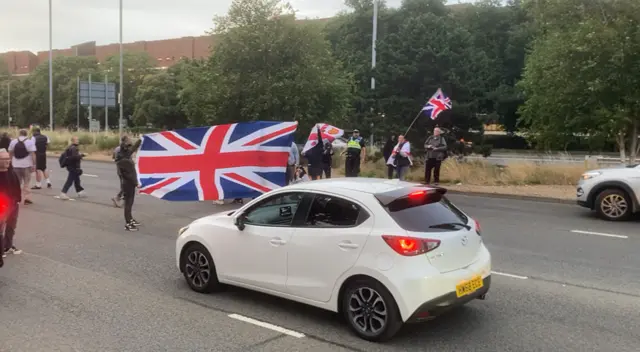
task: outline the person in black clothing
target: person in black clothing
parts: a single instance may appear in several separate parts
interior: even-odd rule
[[[324,147],[322,159],[323,168],[322,170],[324,173],[324,177],[328,179],[332,178],[331,177],[332,165],[332,157],[334,153],[333,147],[331,143],[328,141],[324,143]]]
[[[317,134],[317,142],[311,149],[307,150],[304,154],[308,161],[308,173],[312,180],[317,180],[321,178],[323,170],[323,165],[324,145],[320,128],[316,125]]]
[[[116,163],[118,169],[118,173],[121,178],[124,201],[124,206],[125,228],[128,231],[137,231],[140,223],[133,218],[132,213],[132,209],[134,202],[136,191],[139,187],[137,174],[134,162],[132,158],[133,152],[135,151],[130,139],[124,138],[120,147],[118,159]]]
[[[72,185],[74,184],[78,197],[85,197],[84,187],[81,186],[80,177],[82,175],[81,162],[85,155],[79,151],[79,144],[78,137],[73,136],[71,140],[71,145],[64,151],[64,166],[68,172],[68,177],[62,189],[62,192],[58,198],[65,200],[69,200],[67,193]]]
[[[22,191],[19,179],[12,169],[11,162],[11,157],[6,148],[4,138],[9,136],[2,135],[0,142],[4,147],[0,149],[0,194],[2,203],[0,206],[0,268],[3,264],[3,259],[8,253],[19,254],[22,252],[16,248],[13,241],[17,224],[19,209],[19,205],[22,200]]]
[[[32,133],[33,131],[33,138],[36,146],[35,159],[36,178],[36,182],[32,189],[37,190],[42,188],[42,181],[46,179],[47,188],[52,188],[52,186],[49,177],[49,172],[47,169],[47,157],[46,153],[48,145],[50,141],[46,135],[41,134],[41,131],[39,127],[34,127]]]
[[[383,148],[383,153],[384,161],[387,167],[387,171],[388,179],[392,179],[394,174],[395,166],[393,165],[386,164],[391,156],[395,147],[397,143],[394,135],[391,135],[387,140]]]

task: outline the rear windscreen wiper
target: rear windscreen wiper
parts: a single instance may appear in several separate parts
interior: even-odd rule
[[[429,228],[443,228],[445,229],[459,227],[463,227],[468,230],[471,230],[471,226],[467,225],[468,224],[460,223],[453,222],[451,223],[445,223],[433,225],[429,226]]]

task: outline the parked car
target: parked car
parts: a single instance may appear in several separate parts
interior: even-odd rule
[[[614,168],[593,170],[583,174],[577,185],[577,204],[595,211],[601,218],[611,221],[622,221],[627,220],[635,213],[640,212],[640,164],[635,165],[623,166]]]
[[[358,178],[342,178],[295,184],[267,193],[238,209],[201,218],[180,230],[176,245],[176,263],[192,290],[202,293],[218,291],[225,284],[247,288],[342,314],[350,327],[359,337],[372,341],[390,340],[404,323],[429,320],[455,307],[463,305],[475,299],[484,299],[491,285],[491,256],[483,242],[479,223],[452,204],[445,196],[446,190],[402,181]]]

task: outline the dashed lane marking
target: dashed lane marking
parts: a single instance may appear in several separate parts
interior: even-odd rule
[[[591,235],[607,237],[624,239],[628,239],[628,237],[629,236],[604,233],[595,232],[578,230],[572,230],[569,232],[580,234]]]
[[[493,271],[492,270],[492,274],[500,276],[503,276],[518,279],[525,280],[529,278],[527,276],[523,276],[511,274],[501,272]]]
[[[83,176],[91,177],[96,178],[98,178],[98,175],[90,174],[83,174]]]
[[[228,317],[261,327],[268,329],[290,336],[297,338],[302,338],[306,336],[301,333],[284,328],[279,326],[264,322],[256,320],[251,318],[236,314],[229,314]]]

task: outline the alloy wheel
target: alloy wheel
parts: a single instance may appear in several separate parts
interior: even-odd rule
[[[355,327],[364,334],[373,336],[377,335],[384,330],[387,324],[388,317],[388,313],[386,304],[380,293],[373,289],[368,287],[361,287],[354,291],[349,298],[349,308],[348,315],[354,327]]]
[[[628,209],[628,205],[626,199],[622,195],[613,193],[615,194],[610,194],[603,198],[600,205],[603,214],[610,218],[616,219],[621,217],[625,215]]]
[[[211,277],[211,269],[209,261],[206,256],[202,252],[198,251],[193,251],[188,254],[186,263],[185,268],[185,273],[187,278],[195,287],[199,288],[203,288],[208,284]]]

